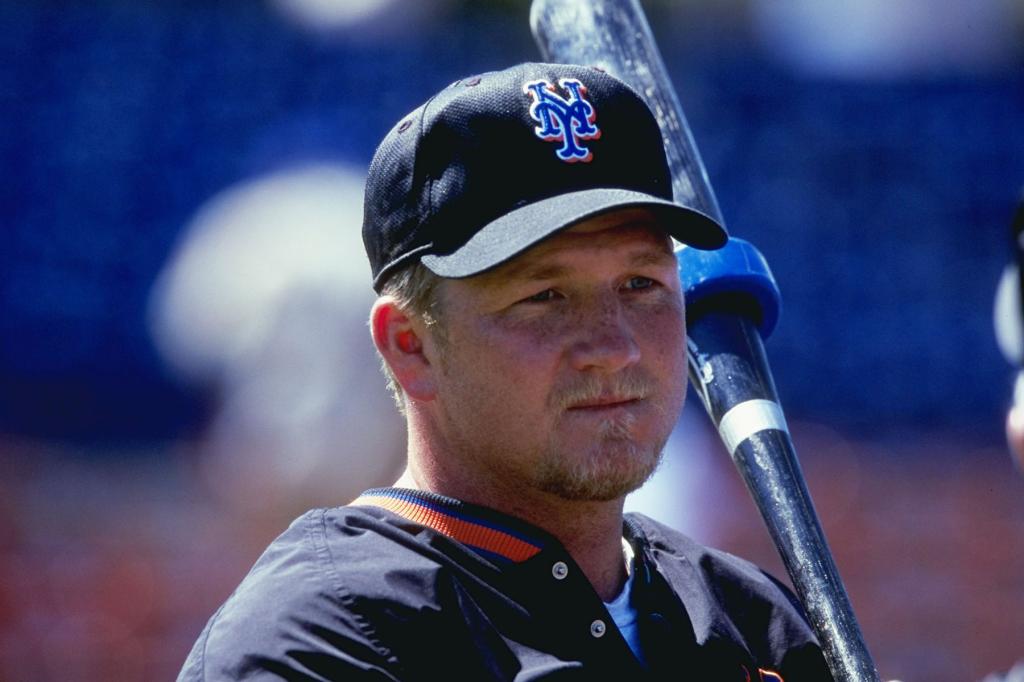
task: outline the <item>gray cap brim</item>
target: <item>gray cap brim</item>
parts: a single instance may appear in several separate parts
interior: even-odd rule
[[[726,243],[728,236],[723,227],[703,213],[645,193],[621,189],[589,189],[560,195],[529,204],[506,214],[483,227],[465,245],[449,255],[424,255],[420,260],[429,270],[444,278],[461,278],[478,274],[507,261],[547,237],[582,221],[616,209],[643,208],[651,211],[662,228],[676,240],[699,249],[717,249]]]

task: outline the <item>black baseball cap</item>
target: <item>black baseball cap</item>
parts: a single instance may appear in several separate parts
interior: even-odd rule
[[[728,237],[723,227],[705,214],[673,201],[670,176],[659,126],[645,103],[628,85],[597,68],[572,65],[529,63],[456,81],[399,122],[385,137],[370,164],[365,194],[363,238],[371,266],[374,288],[379,292],[391,274],[417,260],[441,277],[468,277],[497,266],[550,235],[583,220],[618,208],[641,207],[651,210],[668,234],[687,245],[707,249],[722,247]]]

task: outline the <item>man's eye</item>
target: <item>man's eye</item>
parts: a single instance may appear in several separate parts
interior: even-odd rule
[[[655,285],[655,281],[651,278],[640,276],[631,277],[627,282],[627,288],[634,290],[645,289],[649,288]]]
[[[555,299],[557,293],[552,289],[547,289],[524,299],[524,302],[531,303],[547,302]]]

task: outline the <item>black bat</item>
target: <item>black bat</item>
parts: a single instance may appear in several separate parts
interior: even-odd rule
[[[866,682],[880,679],[862,636],[812,504],[779,403],[758,328],[760,311],[755,301],[741,293],[722,291],[688,306],[690,376],[763,517],[821,645],[831,673],[837,682]],[[534,35],[545,60],[598,66],[628,83],[643,96],[659,121],[665,140],[676,200],[725,225],[704,167],[638,0],[533,0],[530,20]]]

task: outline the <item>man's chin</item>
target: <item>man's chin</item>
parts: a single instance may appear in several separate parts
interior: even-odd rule
[[[549,487],[547,491],[565,500],[576,502],[608,502],[621,499],[642,486],[646,479],[639,480],[619,481],[601,480],[564,482]]]
[[[567,458],[562,458],[537,471],[538,486],[544,491],[570,501],[606,502],[622,498],[641,487],[655,471],[661,459],[660,449],[655,452],[637,452],[634,448],[631,452],[603,453],[596,461],[589,459],[578,463],[574,466],[568,465]]]

